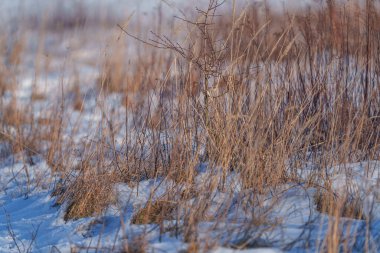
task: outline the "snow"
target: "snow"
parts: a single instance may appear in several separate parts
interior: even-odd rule
[[[110,207],[108,211],[100,221],[95,218],[86,218],[70,221],[64,221],[63,207],[55,206],[55,200],[51,195],[54,182],[45,184],[50,170],[44,161],[32,166],[20,162],[10,165],[1,165],[1,184],[3,188],[0,194],[1,211],[0,216],[0,252],[28,252],[28,248],[32,252],[51,252],[55,248],[62,252],[70,252],[71,247],[78,246],[88,247],[97,245],[97,237],[101,238],[100,245],[104,247],[114,247],[120,225],[120,211],[115,207]],[[145,202],[152,189],[158,185],[153,182],[147,181],[140,185],[140,194],[136,198],[136,189],[132,189],[125,185],[119,186],[119,193],[123,196],[132,196],[127,199],[123,198],[119,201],[125,210],[129,205],[129,201],[133,199],[133,205],[140,206]],[[177,249],[183,248],[183,243],[168,237],[164,242],[159,242],[153,234],[151,248],[172,249],[168,252],[177,252]],[[36,187],[36,185],[42,177],[44,185]],[[141,230],[141,228],[132,228],[128,223],[127,230]],[[131,217],[131,210],[127,210],[126,217]],[[102,224],[107,224],[105,231]],[[29,180],[27,176],[26,170],[28,170]],[[26,187],[29,181],[30,188]]]
[[[35,156],[28,161],[23,154],[14,154],[0,161],[0,206],[0,252],[36,252],[52,252],[55,248],[62,252],[67,252],[76,247],[100,247],[104,249],[119,249],[125,234],[137,236],[148,231],[145,238],[148,243],[148,251],[179,252],[187,247],[181,238],[168,234],[160,235],[158,227],[154,224],[142,225],[135,225],[131,223],[132,216],[151,199],[159,199],[177,184],[167,179],[161,178],[146,180],[134,185],[122,183],[115,185],[116,202],[101,216],[67,221],[63,219],[65,206],[55,206],[55,199],[51,194],[58,177],[51,172],[49,167],[41,157]],[[275,195],[266,197],[262,212],[269,210],[268,220],[280,224],[273,229],[268,230],[264,227],[256,227],[257,231],[263,230],[260,244],[270,248],[250,248],[238,250],[219,246],[211,251],[216,253],[233,252],[288,252],[281,250],[284,244],[292,244],[291,252],[304,249],[306,240],[310,240],[308,246],[311,251],[319,251],[323,247],[323,239],[327,234],[332,217],[317,211],[313,200],[316,188],[288,184],[278,188]],[[370,245],[373,249],[380,249],[376,243],[380,235],[378,227],[380,223],[380,202],[378,197],[380,168],[379,160],[335,166],[326,170],[331,176],[333,188],[339,194],[351,192],[365,199],[364,211],[374,224],[370,234],[372,238]],[[199,230],[200,238],[216,237],[229,239],[240,238],[239,227],[244,228],[246,219],[250,214],[249,210],[233,205],[227,218],[232,224],[219,224],[216,228],[211,220],[200,223]],[[206,217],[213,217],[229,203],[238,203],[239,197],[245,192],[238,184],[232,172],[226,181],[234,192],[228,193],[214,190]],[[345,236],[359,235],[356,243],[359,250],[363,244],[365,236],[362,229],[367,221],[341,218],[340,225],[349,229]],[[209,183],[209,179],[221,174],[217,169],[209,170],[207,163],[199,166],[196,182],[198,190]],[[193,202],[198,200],[190,199],[189,206]],[[266,209],[274,204],[274,209]],[[120,225],[121,218],[125,226]]]
[[[110,207],[103,217],[92,217],[64,222],[63,215],[63,207],[53,205],[55,201],[51,194],[55,179],[46,163],[40,157],[34,157],[35,164],[31,165],[19,160],[6,159],[1,165],[0,175],[2,190],[0,194],[1,211],[0,220],[0,252],[25,252],[29,248],[34,252],[51,252],[55,247],[62,252],[69,252],[71,248],[81,246],[85,247],[94,246],[98,244],[105,248],[119,247],[119,243],[115,243],[115,238],[121,238],[123,233],[137,234],[142,231],[151,230],[148,237],[150,251],[159,250],[167,252],[177,252],[187,246],[180,240],[164,234],[160,239],[156,225],[133,225],[129,223],[133,213],[146,203],[150,198],[158,198],[164,194],[167,188],[172,187],[173,182],[165,180],[147,180],[142,182],[137,186],[132,187],[125,184],[119,184],[114,187],[117,193],[117,204]],[[267,239],[281,239],[281,243],[295,241],[297,246],[297,239],[302,238],[303,227],[311,221],[315,228],[309,236],[317,242],[318,238],[324,238],[329,220],[328,216],[319,214],[315,209],[312,199],[314,190],[290,185],[284,187],[284,193],[279,197],[277,207],[271,215],[282,219],[282,226],[267,234]],[[359,186],[354,190],[363,191],[368,196],[375,196],[371,189],[378,190],[377,183],[377,175],[369,178],[363,167],[370,167],[379,172],[378,162],[372,161],[368,163],[349,164],[349,168],[357,174],[348,182]],[[213,250],[214,253],[237,252],[257,253],[262,252],[274,253],[283,252],[278,248],[261,248],[245,249],[237,251],[230,248],[218,247]],[[217,212],[219,206],[226,201],[226,194],[216,192],[216,197],[210,212]],[[342,182],[348,183],[346,173],[335,175],[334,182],[337,190],[346,186]],[[342,222],[352,223],[351,234],[360,233],[361,224],[366,221],[344,220]],[[373,218],[376,224],[380,222],[379,212],[375,211]],[[125,225],[125,232],[121,231],[120,218],[124,219]],[[374,230],[372,234],[374,238],[378,238],[380,231]],[[380,205],[377,199],[374,204],[376,210],[380,210]],[[200,183],[205,176],[201,174],[199,179]],[[202,225],[208,228],[208,222]],[[243,219],[244,214],[239,212]],[[375,197],[370,198],[374,201]]]

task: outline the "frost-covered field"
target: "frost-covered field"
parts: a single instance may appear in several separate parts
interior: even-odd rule
[[[0,252],[251,252],[380,252],[380,246],[380,97],[377,55],[379,51],[376,5],[353,8],[353,3],[330,5],[312,1],[268,1],[267,10],[262,1],[228,1],[220,7],[217,1],[124,1],[120,0],[98,1],[19,1],[3,0],[0,4],[0,25],[6,32],[0,38]]]

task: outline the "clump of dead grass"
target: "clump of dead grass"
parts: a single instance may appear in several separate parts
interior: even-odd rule
[[[112,180],[110,175],[104,174],[94,175],[89,178],[83,177],[76,178],[74,182],[61,194],[58,201],[61,202],[64,198],[68,202],[64,217],[66,221],[70,219],[77,219],[94,215],[100,215],[108,206],[108,205],[114,201],[112,183],[115,180]]]
[[[143,236],[145,235],[141,235],[137,236],[133,236],[130,238],[125,238],[123,241],[123,247],[121,251],[121,253],[143,253],[147,252],[147,242],[145,237]]]
[[[170,201],[160,200],[154,201],[148,201],[145,206],[137,211],[133,217],[131,221],[132,224],[153,224],[151,223],[161,224],[165,220],[175,220],[175,213],[177,209],[178,204]]]
[[[322,213],[326,213],[334,217],[342,217],[355,219],[362,220],[366,220],[367,218],[363,212],[364,204],[363,200],[359,197],[352,194],[346,194],[342,196],[337,194],[332,191],[320,190],[315,194],[314,198],[314,202],[316,206],[316,210]]]

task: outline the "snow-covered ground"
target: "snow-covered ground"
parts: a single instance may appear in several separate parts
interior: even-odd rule
[[[153,198],[159,198],[174,182],[157,180],[148,180],[140,182],[138,189],[124,184],[115,185],[117,202],[109,208],[103,216],[86,218],[76,220],[64,221],[63,206],[55,206],[55,198],[51,196],[56,181],[45,161],[37,156],[33,156],[33,165],[12,155],[0,163],[0,181],[1,185],[0,202],[1,206],[0,225],[0,252],[68,252],[75,249],[103,249],[100,251],[109,252],[119,250],[126,234],[130,238],[143,232],[148,243],[149,252],[178,252],[185,249],[187,245],[178,237],[168,234],[160,235],[158,225],[135,225],[131,224],[132,215],[149,200],[153,192]],[[297,252],[301,250],[320,251],[325,247],[323,240],[329,229],[329,221],[335,219],[317,211],[313,199],[316,189],[311,188],[307,189],[301,185],[284,185],[282,193],[276,197],[276,207],[269,216],[281,220],[280,225],[273,230],[263,233],[261,237],[264,242],[275,242],[271,248],[255,248],[242,250],[241,252],[281,252],[281,246],[288,243],[294,245],[288,252]],[[368,235],[363,229],[367,221],[342,218],[340,224],[343,228],[350,228],[350,232],[345,232],[344,237],[356,236],[356,241],[349,242],[349,247],[358,252],[363,249],[365,238],[370,237],[369,247],[373,253],[379,250],[380,231],[378,227],[380,220],[379,212],[380,202],[378,195],[378,175],[380,171],[379,162],[374,161],[369,163],[352,164],[345,166],[352,178],[347,179],[347,173],[333,168],[334,174],[334,189],[341,194],[347,186],[365,199],[365,215],[370,215],[373,226]],[[221,192],[215,192],[210,215],[215,214],[228,201],[230,197]],[[199,185],[209,178],[207,168],[199,175],[197,180]],[[205,239],[210,236],[208,227],[213,225],[208,222],[201,224]],[[231,216],[238,214],[241,220],[248,214],[246,210],[231,210]],[[214,253],[231,252],[236,252],[232,249],[220,247],[212,249]],[[236,223],[230,226],[245,226],[242,224]],[[372,173],[367,173],[365,168],[370,168]],[[241,193],[237,186],[235,194]],[[220,232],[214,226],[212,231]],[[268,205],[272,204],[269,198]],[[240,237],[238,232],[235,237]]]

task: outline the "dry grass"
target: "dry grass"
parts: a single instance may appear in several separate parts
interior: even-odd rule
[[[124,253],[145,253],[147,248],[147,245],[146,238],[143,237],[145,236],[135,236],[128,240],[125,240],[123,244],[123,249],[119,252]]]
[[[114,199],[113,196],[112,182],[114,181],[110,175],[99,174],[101,175],[85,176],[81,176],[76,178],[74,182],[70,182],[69,187],[62,191],[58,198],[58,203],[63,201],[62,197],[67,200],[68,204],[64,218],[66,220],[73,219],[77,219],[94,215],[100,215]]]
[[[231,172],[236,173],[243,188],[255,194],[266,195],[281,185],[291,182],[302,182],[309,179],[299,178],[287,167],[287,162],[294,157],[322,168],[337,164],[377,158],[378,153],[380,129],[374,121],[378,116],[379,90],[370,80],[375,76],[373,55],[377,53],[376,40],[377,28],[372,25],[378,18],[376,14],[366,11],[358,12],[353,9],[344,9],[337,5],[305,14],[296,14],[292,17],[285,16],[257,17],[255,7],[248,7],[232,17],[225,14],[221,17],[214,15],[218,9],[216,1],[210,1],[210,5],[192,22],[187,21],[190,27],[186,42],[182,44],[161,35],[156,35],[150,43],[157,47],[168,49],[167,54],[161,53],[154,56],[146,53],[144,59],[137,60],[131,75],[128,71],[122,58],[110,56],[103,71],[100,88],[108,92],[126,93],[127,128],[125,136],[128,149],[124,156],[116,155],[119,163],[125,165],[122,169],[123,181],[130,182],[150,178],[167,177],[181,185],[192,185],[197,174],[195,168],[200,161],[208,162],[208,168],[221,168],[223,176],[209,179],[193,197],[196,201],[191,205],[191,211],[182,217],[184,238],[189,242],[197,242],[197,225],[205,220],[209,206],[205,204],[212,198],[212,192],[218,189],[227,192],[231,190],[226,180]],[[316,195],[315,200],[318,210],[331,215],[363,219],[361,204],[348,198],[338,199],[330,198],[331,192]],[[163,203],[177,203],[178,199],[174,197],[164,202],[150,202],[134,215],[133,224],[158,223],[170,218],[175,207]],[[82,199],[78,185],[85,187],[84,183],[68,185],[74,192],[72,199]],[[254,217],[243,230],[247,233],[254,227],[259,227],[257,222],[261,217]],[[87,210],[83,206],[91,206],[99,200],[87,199],[78,210]],[[370,23],[360,23],[351,17],[359,15]],[[259,201],[248,204],[246,208],[255,208],[261,205]],[[352,72],[356,68],[364,70],[354,76]],[[79,212],[80,216],[93,213],[94,209],[90,212]],[[186,206],[186,198],[180,199],[181,204]],[[220,223],[226,217],[222,215],[217,218]],[[97,184],[97,191],[105,187]],[[139,137],[132,139],[132,133]]]
[[[160,224],[165,220],[175,220],[175,214],[177,207],[176,203],[174,203],[162,200],[157,200],[159,201],[148,201],[145,207],[144,207],[137,211],[137,212],[132,219],[131,223],[136,224],[151,224],[153,223]]]
[[[247,210],[261,210],[266,196],[274,194],[283,185],[296,182],[320,186],[329,179],[322,169],[339,164],[379,159],[380,118],[380,91],[378,81],[378,56],[380,52],[380,29],[376,24],[380,23],[380,17],[369,1],[367,8],[363,10],[330,2],[326,7],[308,12],[276,16],[268,10],[264,13],[255,5],[228,13],[219,13],[219,1],[210,0],[208,5],[192,20],[183,20],[185,39],[153,33],[151,40],[139,40],[138,59],[132,64],[128,64],[125,44],[116,41],[105,58],[96,85],[102,98],[112,93],[123,93],[125,108],[123,142],[122,148],[116,145],[117,123],[106,109],[107,105],[99,105],[103,113],[101,123],[102,128],[96,142],[86,141],[79,168],[64,160],[69,157],[67,150],[75,148],[74,142],[63,142],[62,132],[64,121],[61,110],[56,109],[49,123],[38,122],[51,138],[42,138],[36,130],[28,133],[33,141],[18,139],[23,145],[42,151],[53,169],[60,172],[64,183],[57,192],[57,204],[67,204],[65,220],[101,214],[113,200],[113,184],[119,182],[136,184],[145,179],[165,179],[175,182],[177,186],[167,192],[168,199],[149,202],[133,216],[133,224],[161,223],[165,220],[171,220],[178,206],[192,210],[183,214],[180,230],[186,241],[190,243],[189,252],[199,252],[198,225],[206,219],[215,190],[231,195],[235,191],[228,181],[229,176],[234,176],[246,195],[235,201]],[[318,211],[337,218],[346,217],[364,220],[361,201],[350,197],[336,197],[331,189],[317,193],[314,200]],[[34,125],[35,121],[28,121],[13,107],[2,107],[2,123],[9,128],[27,124]],[[269,211],[245,219],[245,226],[238,231],[250,235],[265,223],[275,227],[279,224],[267,222]],[[197,165],[207,163],[207,171],[215,172],[201,185],[196,185]],[[312,163],[318,170],[309,178],[300,177],[297,170],[307,163]],[[78,84],[74,89],[73,108],[82,113],[83,101]],[[213,220],[217,223],[229,222],[227,215],[233,205],[231,200]],[[328,243],[330,252],[337,251],[342,240],[337,234]],[[40,149],[36,143],[43,139],[49,142],[47,150]],[[5,87],[0,76],[0,92]],[[128,247],[125,252],[141,252]],[[69,22],[63,26],[77,26]],[[126,30],[129,37],[136,37]]]
[[[331,190],[329,191],[321,191],[317,193],[314,197],[314,201],[316,205],[317,210],[322,213],[326,213],[334,217],[343,217],[361,220],[366,220],[363,210],[364,204],[362,199],[358,197],[352,196],[348,194],[345,196],[338,196]]]

